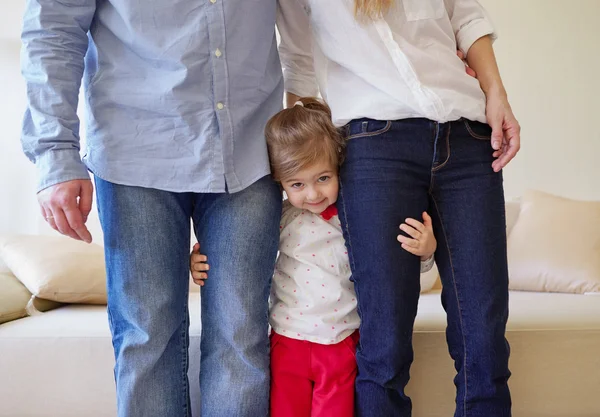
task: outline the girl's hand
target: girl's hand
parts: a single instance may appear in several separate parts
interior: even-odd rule
[[[434,236],[431,217],[425,212],[423,212],[423,223],[411,218],[407,218],[404,223],[400,225],[400,229],[408,235],[409,237],[400,234],[397,238],[403,249],[417,256],[421,256],[421,260],[427,260],[433,255],[437,247],[437,242]]]
[[[207,257],[199,252],[200,247],[199,243],[196,243],[190,255],[190,269],[194,283],[200,286],[204,286],[205,281],[208,277],[207,272],[205,272],[209,270],[209,266],[207,263]]]

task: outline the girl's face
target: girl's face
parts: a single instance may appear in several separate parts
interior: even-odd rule
[[[298,172],[290,178],[282,179],[281,184],[287,195],[290,202],[294,207],[307,210],[313,213],[318,214],[322,213],[325,209],[336,202],[338,194],[338,169],[329,162],[324,161],[315,164]]]

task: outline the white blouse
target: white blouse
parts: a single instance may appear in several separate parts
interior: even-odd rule
[[[280,54],[283,65],[286,91],[302,96],[314,96],[319,92],[332,108],[334,123],[339,127],[354,119],[364,117],[381,120],[392,120],[421,117],[440,122],[452,121],[461,118],[485,122],[485,97],[477,80],[467,75],[463,63],[456,55],[457,47],[467,54],[473,43],[487,34],[495,38],[494,29],[482,6],[475,0],[397,0],[385,17],[377,20],[356,21],[354,14],[354,0],[279,0],[278,27],[281,37]]]
[[[279,253],[274,274],[270,300],[270,324],[275,333],[295,339],[312,341],[321,344],[334,344],[340,342],[359,328],[360,321],[356,310],[357,302],[353,284],[350,280],[351,273],[347,252],[339,219],[336,214],[328,220],[319,215],[292,206],[289,201],[285,201],[280,226],[280,238]],[[421,263],[421,272],[427,272],[433,266],[433,257],[429,260]]]

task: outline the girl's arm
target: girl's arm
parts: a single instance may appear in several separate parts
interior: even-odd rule
[[[422,263],[420,268],[422,273],[429,271],[432,267],[434,262],[433,257],[437,247],[437,241],[433,232],[432,220],[427,212],[423,212],[423,222],[410,218],[405,219],[405,222],[400,225],[400,230],[406,234],[399,234],[396,239],[401,243],[401,247],[405,250],[415,255],[420,257]]]

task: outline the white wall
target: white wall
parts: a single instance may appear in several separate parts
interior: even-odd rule
[[[21,25],[22,14],[25,6],[25,0],[2,0],[0,7],[0,38],[18,38]]]
[[[487,8],[499,31],[496,53],[514,111],[522,126],[522,149],[518,157],[505,171],[506,191],[509,196],[520,195],[527,188],[535,188],[572,198],[600,200],[600,164],[597,159],[600,154],[600,131],[596,124],[600,115],[600,8],[600,0],[481,0],[482,4]]]
[[[18,68],[14,62],[18,60],[18,42],[13,40],[0,39],[0,78],[1,82],[0,109],[0,124],[1,128],[0,139],[0,233],[13,232],[35,233],[37,229],[36,222],[39,216],[35,204],[35,194],[30,191],[35,180],[35,173],[32,166],[22,154],[19,141],[20,122],[25,104],[24,89],[18,73]]]
[[[506,195],[510,197],[519,196],[526,188],[535,188],[573,198],[600,200],[600,164],[597,160],[600,153],[600,132],[595,123],[600,114],[600,26],[597,21],[600,11],[600,0],[483,0],[499,30],[500,38],[495,45],[502,73],[516,114],[522,124],[523,148],[517,159],[505,170]],[[21,119],[24,106],[24,93],[18,66],[18,40],[23,0],[2,0],[0,7],[0,79],[2,91],[0,98],[0,202],[0,233],[47,233],[51,232],[39,216],[34,196],[34,168],[22,154],[18,140]],[[102,240],[97,217],[90,218],[90,226],[97,241]]]

